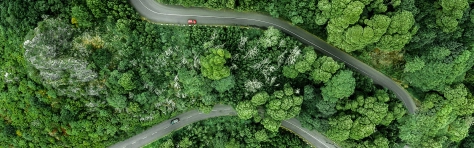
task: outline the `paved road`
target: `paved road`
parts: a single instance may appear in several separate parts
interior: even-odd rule
[[[154,126],[151,128],[122,142],[110,146],[110,148],[136,148],[141,147],[150,143],[165,136],[174,130],[179,129],[185,126],[198,121],[214,117],[232,115],[237,115],[236,111],[230,106],[226,105],[216,105],[211,112],[207,114],[199,112],[198,110],[193,110],[179,115],[174,118],[180,118],[180,122],[173,125],[170,124],[171,119]],[[293,118],[288,120],[283,121],[281,126],[287,129],[291,130],[303,138],[312,145],[319,148],[335,148],[335,143],[325,137],[317,131],[310,131],[304,128],[302,128],[298,120]]]
[[[186,8],[178,6],[171,6],[159,4],[153,0],[130,0],[131,3],[140,14],[150,20],[155,22],[177,24],[187,24],[187,19],[193,19],[197,20],[198,24],[217,25],[229,25],[252,26],[264,27],[273,26],[294,37],[306,44],[312,46],[319,51],[327,55],[332,57],[336,60],[343,62],[347,65],[372,79],[374,83],[389,89],[396,94],[397,98],[401,100],[407,109],[409,113],[414,114],[418,110],[410,94],[402,87],[391,79],[373,68],[342,51],[336,48],[315,36],[300,28],[292,25],[285,21],[260,14],[243,12],[227,11],[216,11],[199,8]]]

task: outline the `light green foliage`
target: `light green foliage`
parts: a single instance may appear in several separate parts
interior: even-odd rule
[[[317,58],[317,55],[313,47],[307,46],[303,48],[304,58],[304,60],[307,64],[312,65]]]
[[[464,84],[458,84],[451,87],[446,87],[444,91],[443,92],[445,98],[450,102],[452,106],[455,106],[454,111],[458,116],[462,116],[469,115],[474,113],[474,106],[471,104],[474,102],[474,98],[472,96],[468,91]]]
[[[462,50],[464,48],[457,47],[460,49],[449,49],[452,50],[461,50],[456,56],[452,53],[446,57],[441,59],[448,59],[442,61],[432,57],[430,56],[421,57],[425,64],[420,70],[412,72],[404,72],[405,80],[415,87],[419,88],[423,91],[435,90],[443,92],[444,88],[457,81],[464,76],[467,70],[469,70],[473,63],[472,58],[472,49],[466,50]],[[443,48],[432,48],[430,52],[439,52],[435,49],[445,49]],[[411,63],[416,62],[415,59],[411,59],[406,62]]]
[[[274,92],[273,96],[275,96],[275,97],[280,99],[283,98],[284,94],[285,95],[283,91],[282,90],[278,90]]]
[[[474,120],[474,118],[472,117],[466,116],[468,117],[458,118],[454,121],[450,123],[447,133],[447,135],[451,141],[459,142],[460,141],[467,137],[469,132],[469,128],[470,128],[472,123]]]
[[[284,85],[284,90],[283,88],[284,93],[286,96],[290,96],[293,95],[294,92],[292,91],[294,91],[292,87],[291,88],[290,83],[289,85],[288,83]]]
[[[366,137],[367,137],[373,133],[374,133],[375,128],[376,124],[372,123],[367,117],[360,117],[355,120],[352,125],[352,130],[350,131],[349,138],[352,139],[356,140],[360,140]]]
[[[256,132],[255,135],[255,139],[260,142],[264,141],[268,141],[268,136],[265,130],[260,130]]]
[[[294,67],[296,66],[292,65],[288,65],[290,66],[283,66],[283,70],[282,71],[284,76],[288,78],[292,78],[292,79],[297,77],[298,76],[298,72]]]
[[[266,92],[260,92],[256,94],[252,97],[251,101],[253,105],[254,106],[259,106],[265,104],[269,98],[269,94]]]
[[[463,15],[464,11],[469,8],[469,5],[468,0],[439,0],[438,3],[442,8],[442,10],[438,10],[434,13],[436,13],[436,23],[443,31],[448,33],[451,32],[455,31],[457,29],[459,22],[457,21],[463,17]]]
[[[278,44],[282,35],[282,34],[279,30],[274,28],[275,27],[270,26],[267,30],[264,31],[264,35],[260,38],[260,45],[261,45],[266,48],[274,46]]]
[[[411,39],[413,35],[417,33],[417,28],[413,28],[415,21],[414,17],[411,11],[399,11],[394,14],[391,18],[391,22],[389,26],[385,35],[380,38],[380,40],[376,45],[376,47],[384,51],[398,51],[402,49]]]
[[[178,147],[188,148],[192,146],[193,145],[192,141],[190,141],[188,137],[183,138],[178,144]]]
[[[264,118],[264,120],[270,117],[271,121],[280,122],[287,119],[292,118],[299,114],[301,110],[301,104],[303,103],[303,99],[301,96],[297,96],[294,92],[293,88],[288,84],[285,84],[283,90],[279,90],[274,92],[274,94],[269,98],[272,98],[270,100],[266,105],[265,115],[269,115]],[[273,123],[274,122],[266,121],[269,123]],[[262,96],[267,96],[264,94],[262,94]],[[271,131],[274,129],[268,129]],[[266,124],[262,122],[262,124],[264,124],[265,125]]]
[[[122,74],[122,75],[118,81],[118,82],[124,89],[128,91],[132,90],[136,88],[136,86],[133,79],[133,74],[130,72],[129,72]]]
[[[312,79],[314,83],[318,84],[322,82],[326,83],[327,82],[329,81],[332,76],[332,74],[336,73],[337,70],[340,69],[341,66],[335,61],[330,57],[325,56],[318,58],[313,64],[313,70],[310,74],[310,79]]]
[[[344,38],[344,42],[339,45],[340,48],[346,49],[347,52],[350,52],[362,49],[369,44],[375,42],[372,40],[374,37],[374,30],[371,28],[367,28],[369,27],[364,28],[360,25],[356,25],[351,27],[346,30]]]
[[[386,33],[387,30],[391,23],[391,18],[385,15],[375,15],[370,19],[365,19],[364,22],[368,27],[372,28],[374,33],[374,37],[373,39],[374,41],[378,41],[382,35]]]
[[[350,116],[348,115],[340,115],[335,117],[329,118],[329,121],[330,129],[326,132],[326,136],[332,140],[337,141],[343,141],[348,139],[350,134],[350,129],[352,128],[353,124],[353,122]]]
[[[287,118],[287,112],[285,110],[279,109],[278,110],[274,109],[267,109],[267,112],[266,113],[270,116],[272,120],[281,121],[287,119],[286,116]],[[281,105],[283,106],[287,106],[286,105],[282,103]]]
[[[299,106],[303,103],[303,97],[301,96],[293,96],[293,99],[292,100],[294,105]]]
[[[337,73],[335,72],[341,68],[341,67],[333,58],[325,56],[319,58],[314,66],[317,67],[316,65],[319,65],[319,69],[323,70],[324,71],[332,74]]]
[[[264,118],[262,122],[261,122],[263,126],[264,124],[265,129],[266,129],[272,132],[277,132],[281,124],[281,121],[277,121],[271,118]]]
[[[394,34],[396,33],[401,34],[405,34],[409,33],[415,22],[413,14],[409,11],[403,11],[395,13],[396,14],[391,17],[391,19],[392,20],[389,27],[388,28],[387,33],[390,34]]]
[[[327,82],[328,82],[332,75],[331,74],[331,73],[324,71],[320,69],[316,69],[314,70],[310,73],[311,79],[312,79],[314,83],[318,84],[322,82],[326,83]]]
[[[344,70],[345,71],[341,71],[338,73],[327,82],[324,87],[321,87],[321,93],[323,96],[324,100],[328,100],[331,102],[335,103],[336,101],[345,97],[349,97],[354,92],[355,86],[355,79],[352,75],[352,71]]]
[[[304,61],[299,61],[294,64],[296,65],[294,65],[296,70],[300,73],[305,73],[307,71],[311,70],[311,66],[310,63],[306,62],[308,61],[302,60]],[[288,75],[292,76],[291,74]]]
[[[343,101],[338,101],[336,108],[339,110],[345,111],[345,113],[349,113],[348,110],[352,111],[353,115],[354,122],[350,134],[349,139],[360,140],[374,134],[376,126],[384,125],[385,126],[389,126],[392,121],[399,119],[405,114],[405,110],[402,104],[398,103],[389,104],[390,98],[388,94],[383,90],[376,90],[374,96],[365,97],[361,95],[356,97],[355,100]]]
[[[425,62],[421,59],[419,57],[415,57],[414,60],[410,61],[405,64],[404,72],[414,72],[420,70],[425,66]]]
[[[235,84],[235,80],[234,76],[231,75],[231,76],[218,80],[212,82],[211,85],[212,87],[220,93],[224,93],[224,92],[232,89],[233,87],[234,89]]]
[[[292,64],[283,66],[283,70],[282,71],[284,76],[288,78],[296,78],[300,73],[303,74],[311,71],[312,66],[317,58],[317,54],[316,53],[312,47],[306,47],[301,51],[303,51],[303,55],[301,56],[293,57],[297,59],[295,64]]]
[[[324,25],[328,19],[327,31],[328,35],[327,41],[337,47],[349,52],[365,49],[367,47],[373,47],[374,43],[377,48],[386,51],[393,51],[400,50],[410,41],[412,36],[416,33],[417,29],[412,29],[415,21],[414,17],[410,11],[397,11],[390,17],[383,14],[377,14],[387,11],[387,6],[383,0],[358,1],[348,0],[333,0],[330,2],[327,0],[323,0],[318,2],[318,7],[321,11],[321,15],[318,15],[316,21],[318,25]],[[372,16],[367,16],[361,12],[365,9],[376,14]],[[399,5],[402,1],[393,1],[393,5]],[[369,20],[368,17],[372,17]]]
[[[202,75],[210,79],[215,80],[219,80],[226,77],[230,76],[230,68],[229,68],[223,65],[226,63],[226,59],[228,59],[232,56],[230,54],[227,50],[219,49],[210,49],[210,54],[204,57],[203,56],[200,58],[201,66],[201,71]]]
[[[114,96],[110,96],[106,98],[108,104],[113,107],[115,108],[122,109],[126,107],[127,103],[127,98],[121,95],[112,95]]]
[[[382,15],[374,15],[370,20],[365,18],[364,23],[368,26],[364,27],[360,26],[361,25],[356,25],[348,28],[345,32],[344,36],[340,36],[345,39],[338,45],[343,49],[344,49],[348,52],[364,49],[366,46],[370,45],[379,41],[382,36],[386,33],[388,27],[389,27],[391,20],[388,16]]]
[[[468,130],[473,120],[472,117],[467,117],[462,113],[460,113],[462,106],[458,106],[457,101],[464,102],[461,100],[452,100],[452,99],[464,96],[466,91],[463,85],[457,85],[453,88],[448,88],[445,93],[446,93],[447,100],[435,93],[430,93],[425,96],[425,100],[421,103],[423,104],[419,114],[402,118],[403,124],[399,126],[400,132],[399,136],[402,140],[415,147],[425,147],[438,146],[442,145],[446,142],[458,142],[467,136]],[[472,114],[472,112],[468,112],[468,114]]]
[[[277,110],[281,108],[281,106],[280,108],[282,102],[280,101],[282,100],[280,100],[276,99],[278,100],[273,100],[269,101],[269,102],[266,107],[267,107],[267,109],[273,110]]]
[[[160,145],[160,147],[165,148],[174,148],[175,147],[172,140],[170,139],[168,139],[168,140]]]
[[[240,101],[236,108],[237,114],[239,117],[240,118],[244,120],[247,120],[251,118],[258,113],[256,107],[252,105],[252,102],[248,101],[242,101],[241,103]]]

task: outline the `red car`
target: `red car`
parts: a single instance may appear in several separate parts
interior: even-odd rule
[[[188,24],[196,24],[198,22],[196,20],[192,19],[188,19]]]

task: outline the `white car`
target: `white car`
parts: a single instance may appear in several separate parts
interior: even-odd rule
[[[171,120],[170,124],[172,125],[179,122],[181,120],[178,118],[174,118],[176,119]]]

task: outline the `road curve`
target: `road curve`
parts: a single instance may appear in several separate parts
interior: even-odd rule
[[[266,27],[273,26],[294,37],[304,43],[312,46],[319,51],[334,58],[335,60],[343,62],[355,70],[372,79],[374,83],[382,86],[394,92],[398,99],[402,101],[409,113],[414,114],[416,113],[417,109],[416,105],[410,94],[402,87],[391,79],[373,68],[331,45],[304,30],[285,21],[257,13],[239,12],[222,10],[218,11],[210,10],[199,8],[186,8],[179,6],[171,6],[159,4],[154,0],[130,0],[130,2],[141,15],[151,21],[163,23],[180,24],[187,24],[187,19],[193,19],[197,20],[198,24],[215,25],[230,25],[251,26]]]
[[[192,123],[214,117],[231,115],[233,116],[237,115],[236,111],[230,106],[226,105],[215,105],[211,112],[206,114],[198,111],[199,110],[193,110],[179,115],[174,118],[180,118],[180,122],[173,125],[170,124],[171,119],[165,121],[150,128],[143,132],[121,142],[114,144],[108,148],[136,148],[144,146],[150,143],[167,135],[173,131],[181,128]],[[310,131],[302,127],[298,120],[291,118],[291,119],[282,121],[281,126],[294,132],[304,139],[305,141],[310,143],[313,146],[320,148],[336,148],[335,143],[318,132],[316,131]]]

